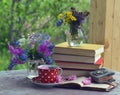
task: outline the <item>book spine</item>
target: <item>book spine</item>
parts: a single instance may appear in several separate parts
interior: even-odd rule
[[[61,43],[55,46],[54,53],[70,54],[75,55],[90,56],[95,56],[100,54],[104,52],[104,45],[96,44],[83,44],[79,47],[68,47],[70,46],[66,43],[68,42],[65,42]]]
[[[67,70],[74,71],[94,71],[91,69],[82,69],[72,68],[68,68],[62,67],[63,70]]]
[[[103,57],[99,58],[95,63],[85,62],[75,62],[67,61],[55,60],[56,63],[58,63],[65,64],[63,63],[68,64],[96,64],[100,65],[104,63],[104,61]]]
[[[69,55],[63,54],[56,54],[54,53],[52,57],[54,58],[54,60],[68,61],[75,62],[81,62],[90,63],[94,63],[102,56],[100,55],[94,57],[82,56],[80,56]]]
[[[62,68],[66,68],[77,69],[81,69],[85,70],[83,69],[88,70],[94,70],[99,69],[104,65],[102,64],[84,64],[78,63],[80,64],[72,63],[68,63],[62,62],[64,63],[58,62],[56,62],[57,65]]]
[[[91,71],[87,70],[77,70],[67,69],[63,68],[63,71],[62,76],[63,76],[76,75],[77,77],[84,76],[89,76],[89,72]]]
[[[96,55],[94,50],[82,50],[69,48],[65,48],[55,47],[54,52],[54,53],[65,54],[75,55],[88,56],[95,56]]]

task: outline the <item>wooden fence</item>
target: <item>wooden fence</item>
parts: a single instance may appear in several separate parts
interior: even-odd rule
[[[104,66],[114,70],[120,71],[120,0],[91,0],[90,23],[90,43],[93,43],[104,44],[105,46],[104,61],[105,59]]]

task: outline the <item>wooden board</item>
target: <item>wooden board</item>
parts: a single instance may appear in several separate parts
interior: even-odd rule
[[[104,62],[104,66],[115,70],[120,71],[120,63],[119,65],[120,61],[120,10],[119,12],[120,6],[120,0],[91,0],[91,9],[90,16],[91,14],[90,19],[90,43],[103,44],[105,45]]]
[[[114,18],[113,22],[113,26],[112,41],[112,69],[114,69],[120,71],[120,0],[114,0],[114,16],[113,20]]]

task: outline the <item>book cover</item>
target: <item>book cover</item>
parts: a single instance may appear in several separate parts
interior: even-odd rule
[[[58,44],[55,46],[54,53],[67,54],[78,55],[91,56],[95,56],[100,54],[104,52],[104,45],[95,44],[91,44],[85,43],[87,44],[84,43],[81,45],[77,47],[71,47],[66,43],[68,42],[64,42],[59,44]]]
[[[109,91],[117,86],[117,83],[115,82],[113,82],[109,84],[102,83],[100,84],[96,83],[92,83],[88,85],[85,85],[81,82],[87,78],[85,77],[80,77],[75,80],[69,81],[67,81],[59,83],[58,87],[69,88],[76,88],[81,89],[85,89],[89,90],[87,89],[92,90],[105,91]]]
[[[56,65],[57,65],[62,68],[66,68],[77,69],[90,70],[94,70],[99,69],[103,67],[103,63],[99,64],[92,64],[86,63],[74,62],[70,62],[60,61],[56,61]]]
[[[63,71],[62,76],[66,76],[75,75],[78,77],[85,76],[89,76],[89,72],[94,71],[92,70],[88,70],[76,69],[66,68],[62,68]]]
[[[68,63],[69,63],[82,64],[104,64],[104,60],[103,57],[99,58],[95,63],[85,62],[77,62],[65,61],[57,60],[54,62],[65,63],[63,62]]]
[[[102,68],[94,71],[91,71],[89,74],[90,74],[90,75],[94,81],[101,83],[101,82],[106,82],[107,81],[107,82],[114,81],[113,77],[112,77],[116,73],[112,71],[105,68]],[[108,81],[109,80],[109,81]]]
[[[94,64],[104,64],[104,58],[102,57],[98,59]]]
[[[76,62],[82,62],[91,63],[95,63],[100,57],[101,59],[101,55],[93,56],[81,56],[79,55],[80,56],[76,55],[78,56],[74,55],[67,54],[69,55],[65,54],[60,54],[54,53],[52,56],[55,61],[57,60],[61,61],[65,61]]]

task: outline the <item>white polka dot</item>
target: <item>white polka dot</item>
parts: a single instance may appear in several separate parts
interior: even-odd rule
[[[50,78],[50,76],[47,77]]]
[[[44,78],[44,76],[41,77]]]
[[[55,75],[54,78],[56,77]]]
[[[47,73],[44,74],[47,75]]]
[[[53,81],[53,79],[50,80]]]
[[[53,75],[53,73],[50,74]]]

